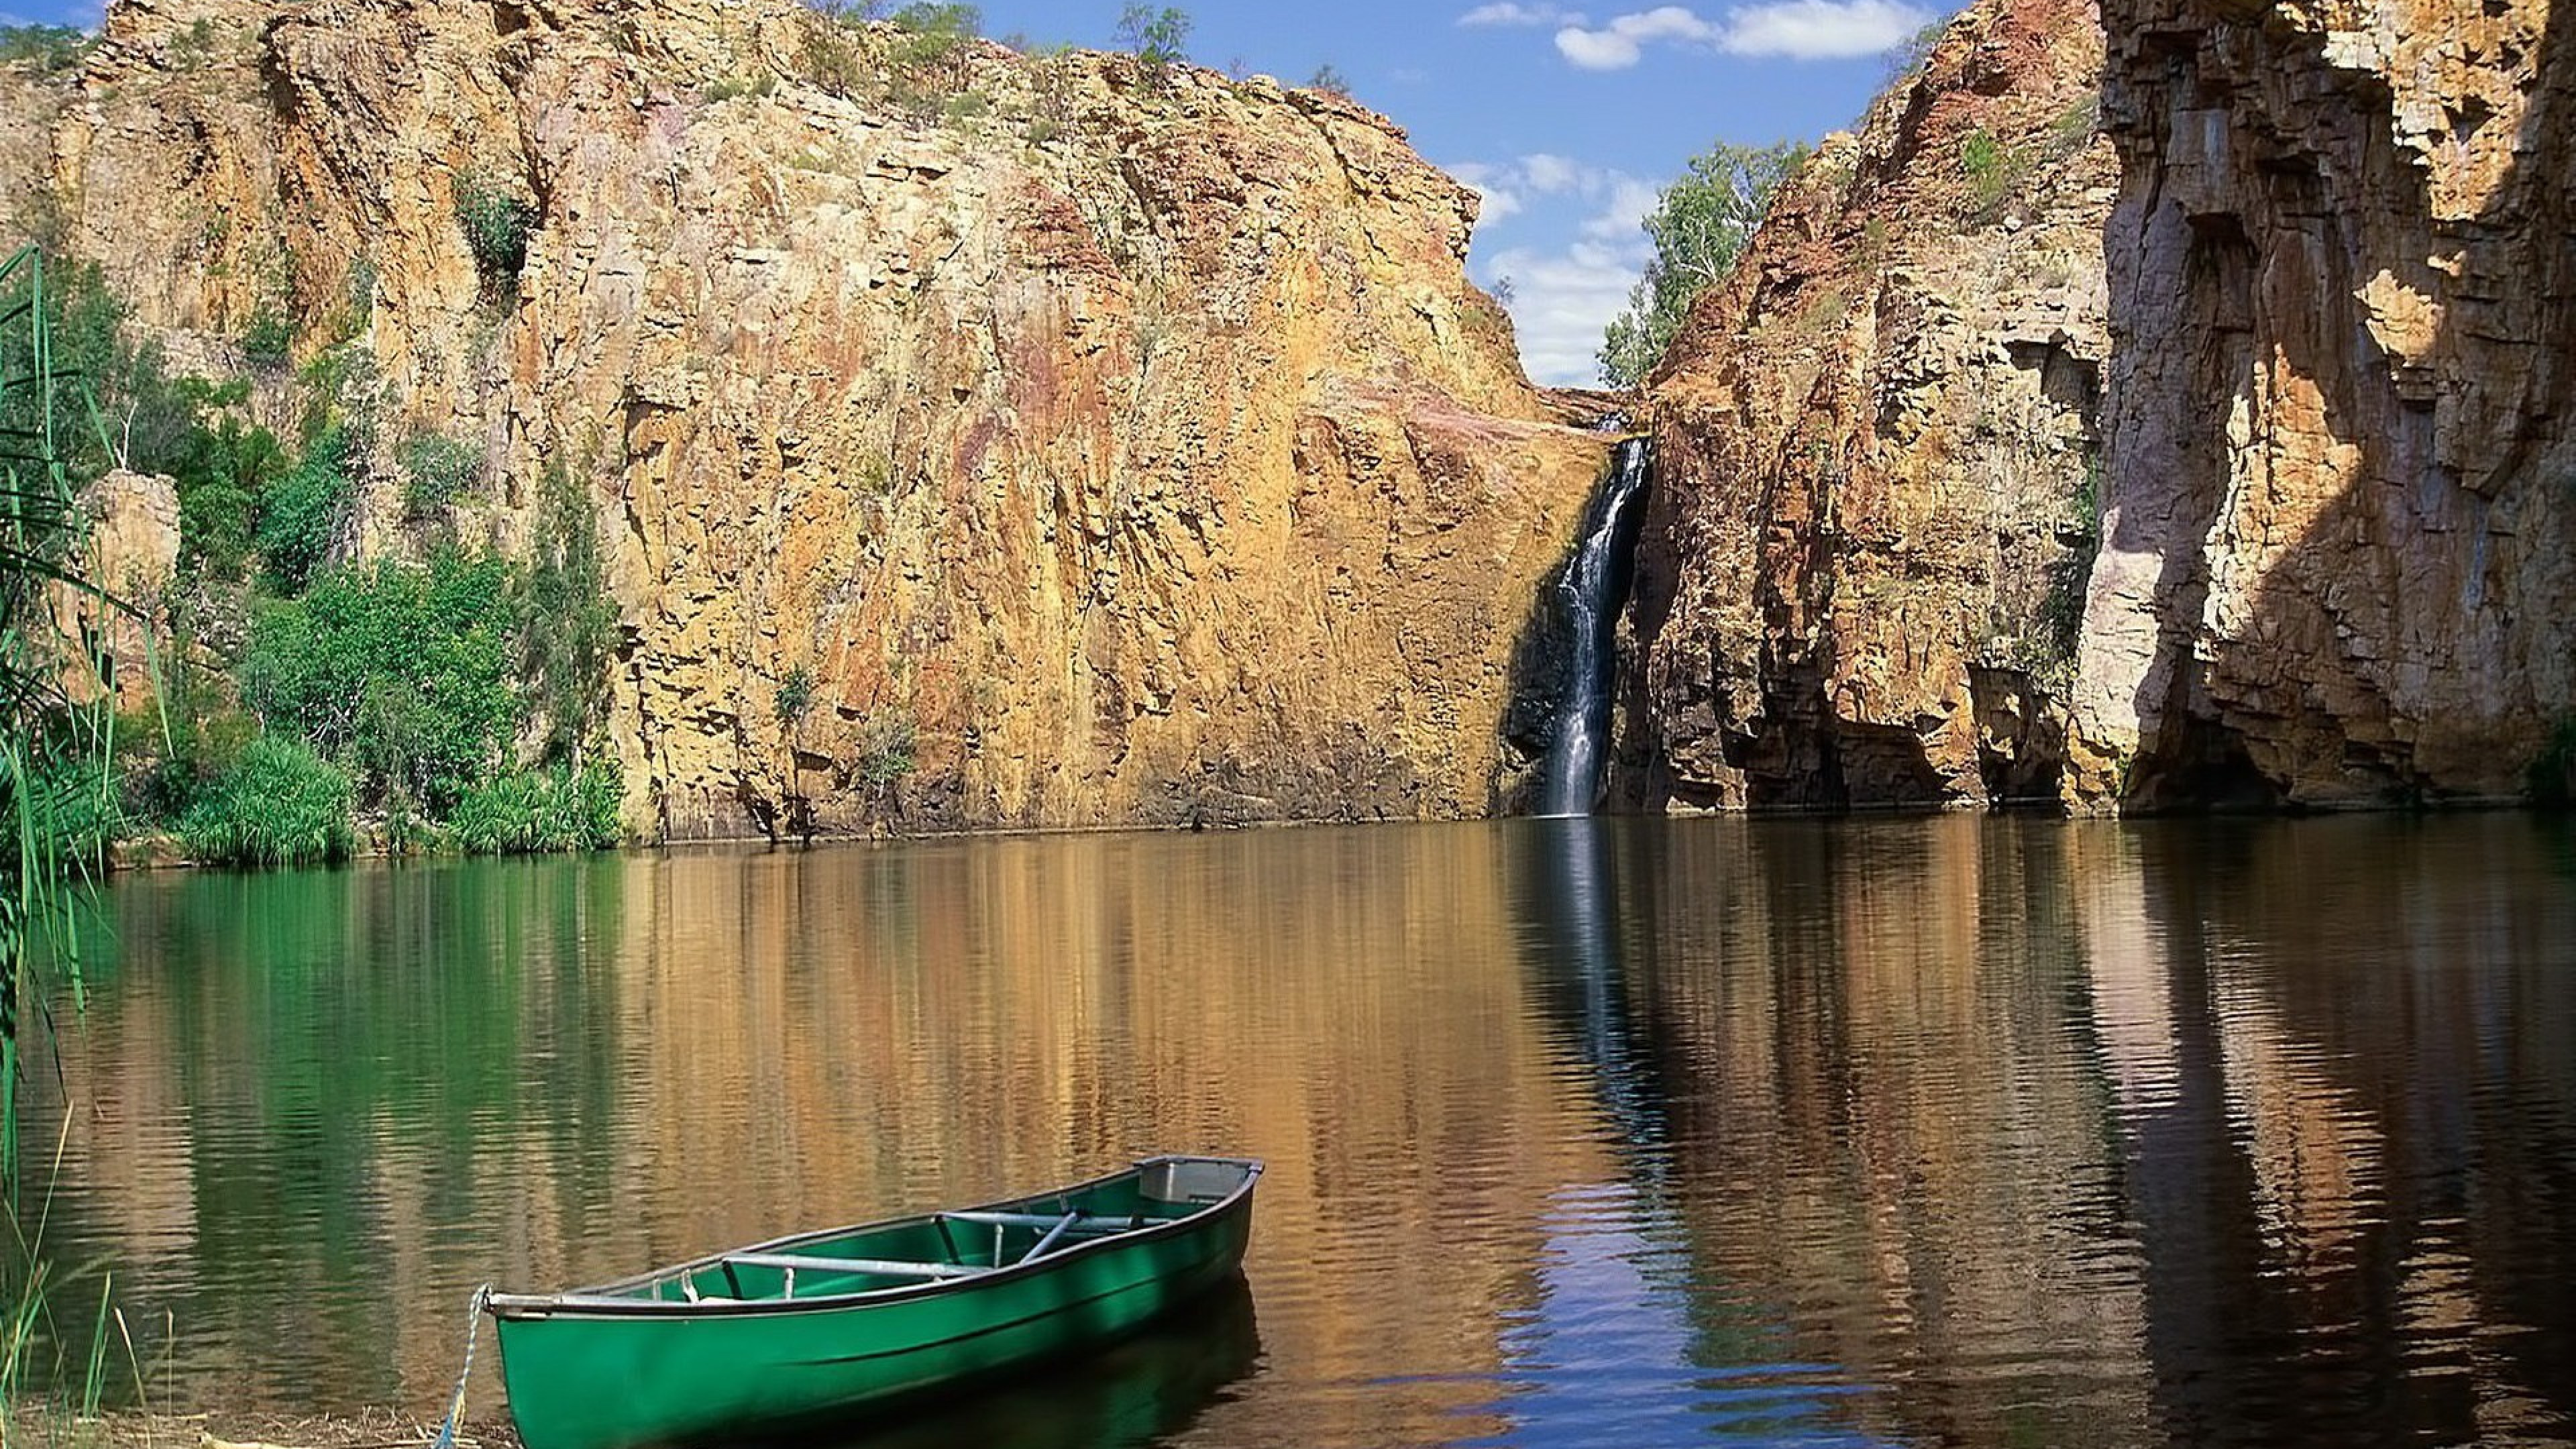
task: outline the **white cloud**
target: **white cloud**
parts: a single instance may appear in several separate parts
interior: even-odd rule
[[[1607,70],[1622,69],[1636,65],[1646,44],[1662,41],[1714,44],[1721,32],[1693,12],[1680,6],[1663,6],[1652,10],[1617,16],[1598,31],[1571,25],[1557,31],[1555,46],[1570,62],[1583,69]]]
[[[1571,17],[1555,36],[1556,49],[1571,63],[1586,70],[1617,70],[1635,66],[1651,44],[1671,43],[1748,57],[1783,57],[1796,60],[1847,59],[1883,53],[1906,41],[1932,18],[1931,12],[1899,0],[1772,0],[1731,10],[1721,22],[1709,22],[1690,9],[1675,5],[1619,15],[1596,30]]]
[[[1593,171],[1590,194],[1602,202],[1599,211],[1581,221],[1577,236],[1559,250],[1523,246],[1499,252],[1480,268],[1488,285],[1508,277],[1513,297],[1509,305],[1526,372],[1543,385],[1590,385],[1598,381],[1598,353],[1607,324],[1628,307],[1630,291],[1640,278],[1653,249],[1636,224],[1657,199],[1656,188],[1619,172]]]
[[[1462,27],[1536,27],[1552,25],[1582,25],[1586,19],[1581,13],[1562,10],[1551,4],[1526,5],[1505,1],[1480,5],[1460,16],[1455,23]]]
[[[1643,220],[1661,200],[1661,189],[1651,183],[1613,172],[1608,188],[1608,200],[1604,211],[1582,222],[1581,230],[1585,236],[1605,240],[1623,240],[1639,235]]]
[[[1905,42],[1934,18],[1930,12],[1895,0],[1778,0],[1735,10],[1728,17],[1718,46],[1729,53],[1744,56],[1779,56],[1797,60],[1848,59],[1880,54]]]
[[[1654,189],[1620,172],[1541,151],[1498,163],[1472,162],[1451,163],[1445,168],[1457,179],[1479,193],[1483,201],[1479,219],[1480,227],[1526,212],[1535,198],[1570,198],[1588,202],[1609,198],[1611,212],[1624,214],[1624,222],[1605,231],[1607,217],[1596,217],[1582,223],[1587,233],[1602,235],[1628,231],[1655,199]],[[1641,189],[1645,198],[1642,206],[1634,200]]]
[[[1525,371],[1542,385],[1587,385],[1598,379],[1597,355],[1607,323],[1626,307],[1630,290],[1642,274],[1644,257],[1639,248],[1613,246],[1594,241],[1577,241],[1559,252],[1520,247],[1498,253],[1485,268],[1488,284],[1508,277],[1513,298],[1509,305]]]
[[[1597,186],[1599,173],[1568,159],[1547,153],[1534,153],[1522,157],[1517,164],[1519,175],[1531,189],[1550,194],[1587,191],[1587,185]]]

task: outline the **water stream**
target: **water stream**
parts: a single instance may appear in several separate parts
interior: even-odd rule
[[[1557,586],[1570,625],[1572,648],[1554,738],[1546,765],[1539,814],[1552,816],[1589,815],[1599,795],[1615,671],[1614,625],[1631,583],[1633,549],[1652,470],[1652,444],[1647,437],[1630,437],[1616,446],[1610,478],[1594,503],[1581,544]]]

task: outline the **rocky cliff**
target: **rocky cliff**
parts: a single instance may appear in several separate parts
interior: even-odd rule
[[[1520,758],[1501,736],[1517,631],[1603,466],[1606,442],[1573,427],[1520,376],[1505,315],[1463,278],[1473,195],[1419,160],[1388,121],[1336,96],[1083,52],[1026,57],[980,41],[935,48],[780,0],[307,0],[118,0],[89,64],[0,137],[0,191],[93,260],[178,356],[240,361],[238,338],[285,323],[296,360],[357,358],[383,400],[386,439],[435,430],[477,450],[480,482],[445,522],[513,549],[527,544],[541,478],[562,469],[598,510],[623,626],[610,726],[638,826],[676,838],[785,827],[1046,825],[1480,813],[1512,790]],[[344,548],[415,548],[387,459]],[[525,262],[497,267],[459,222],[499,196],[526,206]],[[811,679],[815,705],[793,719],[774,707],[787,679]]]
[[[1831,137],[1777,199],[1729,283],[1703,296],[1647,389],[1659,469],[1627,625],[1627,680],[1614,793],[1633,804],[1737,807],[1979,803],[2056,794],[2060,744],[2050,695],[2067,680],[2090,546],[2096,427],[2107,345],[2101,235],[2116,183],[2112,153],[2094,131],[2101,43],[2095,8],[2084,0],[1985,0],[1951,25],[1918,68],[1875,103],[1857,134]]]
[[[2339,7],[2107,0],[2106,122],[2122,150],[2122,192],[2107,229],[2114,347],[2104,415],[2106,537],[2087,602],[2075,713],[2076,786],[2083,802],[2185,802],[2227,797],[2334,805],[2509,794],[2576,700],[2576,415],[2570,412],[2576,281],[2567,173],[2576,144],[2576,11],[2562,5],[2393,0]]]
[[[2566,775],[2576,691],[2576,456],[2567,409],[2576,268],[2565,173],[2576,71],[2564,20],[2548,8],[2414,0],[2339,9],[2179,0],[2001,0],[1972,7],[1853,137],[1834,139],[1776,205],[1731,284],[1704,299],[1650,388],[1663,477],[1632,610],[1622,792],[1630,801],[1753,806],[2059,799],[2076,809],[2366,805],[2515,795],[2538,759]]]

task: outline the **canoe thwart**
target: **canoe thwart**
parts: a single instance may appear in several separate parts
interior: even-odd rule
[[[1047,1229],[1043,1236],[1023,1256],[1021,1262],[1027,1262],[1042,1256],[1072,1229],[1082,1215],[1077,1212],[1067,1212],[1060,1220]]]
[[[1125,1232],[1154,1220],[1138,1215],[1101,1215],[1076,1212],[1070,1215],[969,1210],[939,1212],[938,1217],[948,1221],[999,1227],[1018,1227],[1044,1230],[1056,1228],[1069,1215],[1071,1219],[1069,1232]]]
[[[975,1275],[992,1270],[979,1266],[867,1258],[847,1258],[817,1255],[749,1252],[725,1254],[724,1261],[732,1265],[796,1271],[942,1279]]]

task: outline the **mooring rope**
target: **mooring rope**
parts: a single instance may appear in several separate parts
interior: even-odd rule
[[[491,1286],[487,1281],[474,1291],[469,1304],[469,1326],[462,1367],[451,1396],[446,1416],[432,1445],[432,1449],[454,1449],[458,1424],[462,1414],[469,1377],[472,1369],[480,1322],[491,1292]]]

